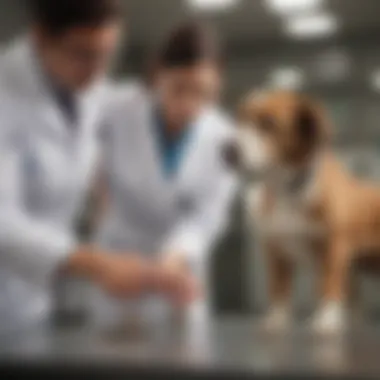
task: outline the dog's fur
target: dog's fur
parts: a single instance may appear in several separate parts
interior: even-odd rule
[[[295,93],[283,92],[274,92],[259,96],[255,95],[248,97],[241,106],[238,146],[243,170],[252,176],[247,197],[247,206],[261,236],[268,259],[270,300],[272,305],[268,323],[272,327],[283,327],[289,320],[288,304],[295,261],[313,258],[318,265],[320,271],[318,276],[321,305],[313,319],[313,325],[316,329],[326,331],[339,331],[347,324],[344,309],[349,291],[349,274],[352,263],[370,252],[378,252],[380,262],[380,189],[355,179],[338,161],[330,147],[330,125],[322,108],[310,99]]]

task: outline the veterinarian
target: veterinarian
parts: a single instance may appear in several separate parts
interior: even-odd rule
[[[121,6],[118,0],[30,0],[31,26],[26,38],[16,42],[5,51],[1,59],[0,80],[1,111],[0,156],[0,333],[31,326],[48,317],[52,303],[52,282],[58,273],[71,273],[89,278],[110,294],[124,298],[147,291],[160,290],[173,277],[171,273],[165,274],[157,267],[132,254],[112,255],[79,244],[74,233],[74,221],[95,170],[97,125],[108,90],[105,77],[108,65],[117,47],[121,26]]]
[[[220,47],[215,36],[205,26],[189,23],[173,30],[157,51],[150,68],[149,83],[128,85],[120,93],[120,97],[113,105],[103,138],[106,149],[103,164],[103,214],[98,232],[97,243],[106,249],[138,252],[177,273],[193,272],[201,279],[207,266],[207,254],[216,238],[226,224],[230,200],[234,190],[234,179],[221,158],[222,147],[232,131],[230,122],[218,104],[222,89],[222,61]]]

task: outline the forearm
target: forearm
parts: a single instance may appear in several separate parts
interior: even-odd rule
[[[69,273],[84,277],[103,288],[107,292],[115,296],[119,296],[124,297],[136,294],[159,291],[162,287],[162,275],[160,267],[136,254],[123,252],[119,253],[100,251],[95,247],[87,246],[80,246],[69,257],[65,264],[61,269]]]

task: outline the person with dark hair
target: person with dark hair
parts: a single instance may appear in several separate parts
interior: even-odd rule
[[[107,254],[96,248],[81,245],[75,237],[74,222],[95,168],[97,147],[94,139],[98,135],[97,122],[102,119],[103,107],[108,99],[107,69],[117,47],[122,21],[121,0],[30,0],[30,29],[27,37],[13,44],[1,57],[0,68],[0,270],[0,332],[29,325],[46,318],[52,305],[51,295],[53,279],[62,273],[86,277],[113,296],[123,298],[150,291],[167,291],[171,282],[186,283],[185,279],[168,273],[134,254],[116,255]]]
[[[105,202],[98,232],[98,244],[107,249],[118,249],[137,252],[153,259],[159,264],[178,274],[195,275],[202,284],[207,261],[207,253],[227,220],[228,209],[235,185],[235,180],[223,163],[221,150],[232,131],[229,119],[218,105],[222,87],[222,53],[215,35],[207,27],[194,23],[186,23],[174,29],[160,47],[150,63],[149,80],[140,84],[128,85],[112,106],[104,137],[105,155],[103,164],[104,172],[103,198]],[[104,309],[111,310],[110,302],[104,301]]]

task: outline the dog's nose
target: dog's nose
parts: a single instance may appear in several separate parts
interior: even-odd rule
[[[241,157],[239,148],[236,142],[230,141],[223,146],[222,151],[222,156],[225,163],[231,168],[236,169],[240,166],[241,162]]]

